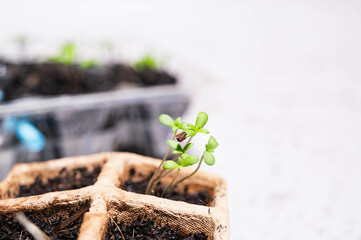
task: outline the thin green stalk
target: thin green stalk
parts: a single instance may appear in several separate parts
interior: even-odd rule
[[[152,176],[147,186],[145,194],[150,194],[153,188],[155,179],[158,174],[160,170],[160,169],[170,153],[172,149],[171,147],[170,147],[165,155],[162,160],[158,167]],[[175,139],[177,132],[176,130],[173,137],[173,141]]]
[[[166,187],[161,195],[162,198],[169,190],[169,189],[172,185],[177,177],[179,173],[180,169],[178,169],[176,175],[175,176],[169,185]]]
[[[193,137],[194,136],[191,136],[186,144],[186,145],[189,144]]]
[[[170,147],[156,170],[153,174],[147,186],[145,194],[150,194],[154,184],[155,179],[159,172],[161,167],[165,161],[172,149],[171,147]]]
[[[178,157],[182,154],[178,154],[176,155],[171,159],[174,161],[178,158],[180,158]]]
[[[186,176],[179,180],[174,184],[172,184],[174,185],[170,187],[168,191],[170,191],[180,183],[189,178],[193,176],[199,169],[203,160],[203,156],[204,158],[203,154],[202,156],[197,167],[192,173],[187,176]]]
[[[155,186],[166,176],[174,170],[174,169],[167,171],[163,176],[162,173],[166,170],[163,170],[160,174],[160,175],[156,181],[155,181],[153,185]]]

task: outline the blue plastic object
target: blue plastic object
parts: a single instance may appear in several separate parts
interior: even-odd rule
[[[0,103],[4,98],[4,93],[0,88]]]
[[[13,117],[9,117],[4,119],[2,127],[5,132],[8,133],[15,131],[16,126],[17,122],[17,118]]]
[[[20,119],[12,117],[8,117],[10,118],[5,119],[3,123],[3,128],[5,132],[13,132],[13,130],[18,138],[28,151],[33,152],[37,152],[41,151],[44,147],[46,142],[44,135],[31,123],[28,120],[24,119]]]

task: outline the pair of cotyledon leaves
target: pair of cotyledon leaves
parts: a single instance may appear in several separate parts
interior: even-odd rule
[[[208,120],[208,116],[205,112],[200,112],[197,117],[196,124],[194,125],[187,123],[180,123],[181,118],[180,117],[174,120],[169,116],[165,114],[160,115],[159,118],[160,122],[167,126],[172,127],[172,132],[175,133],[179,128],[187,132],[187,137],[194,136],[198,133],[204,133],[208,135],[209,131],[203,128]],[[180,154],[181,156],[178,160],[178,164],[173,161],[164,161],[163,168],[168,170],[177,168],[180,169],[187,166],[193,165],[199,161],[199,158],[196,156],[184,153],[193,146],[193,143],[188,143],[183,149],[179,143],[173,140],[168,140],[167,143],[173,150],[173,154]],[[213,154],[215,148],[219,146],[215,138],[212,135],[206,145],[206,149],[203,154],[204,161],[208,165],[214,165],[215,161],[215,158]]]
[[[205,112],[200,112],[197,117],[196,124],[194,125],[185,122],[181,123],[181,118],[179,117],[175,120],[173,120],[170,116],[165,114],[161,114],[159,117],[159,121],[163,124],[167,126],[172,128],[172,133],[174,133],[179,129],[183,130],[187,133],[187,137],[194,136],[198,133],[204,133],[208,135],[209,131],[203,128],[207,122],[208,120],[208,116]]]
[[[178,160],[178,165],[176,162],[169,160],[164,162],[163,167],[165,169],[169,170],[179,168],[177,169],[181,169],[184,167],[190,166],[195,164],[199,161],[198,157],[194,155],[190,155],[185,153],[192,145],[193,147],[193,143],[191,143],[187,144],[183,149],[180,145],[180,144],[173,140],[168,140],[167,142],[170,147],[174,149],[173,154],[181,154],[181,156]],[[206,145],[206,149],[203,153],[203,157],[206,164],[211,166],[215,164],[215,158],[213,154],[215,148],[219,146],[216,140],[213,136],[211,136],[208,141]]]
[[[207,144],[206,145],[206,150],[203,152],[204,160],[206,164],[211,166],[214,165],[215,161],[215,158],[213,154],[215,148],[217,148],[219,144],[213,136],[212,135],[209,139]]]
[[[188,150],[192,147],[194,143],[188,143],[183,149],[181,146],[177,141],[173,140],[168,140],[167,143],[173,150],[172,154],[180,154],[180,156],[178,159],[178,164],[175,162],[171,160],[165,161],[163,165],[163,168],[168,170],[177,168],[181,169],[184,167],[192,165],[198,162],[199,158],[196,156],[185,153]]]

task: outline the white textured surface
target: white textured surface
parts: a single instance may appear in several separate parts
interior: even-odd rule
[[[214,168],[205,168],[225,176],[228,180],[231,223],[231,239],[253,240],[264,239],[284,240],[295,239],[360,240],[361,236],[361,93],[361,1],[355,1],[210,1],[123,1],[17,1],[1,1],[0,10],[0,51],[9,53],[14,50],[9,47],[9,39],[20,32],[28,33],[33,42],[30,52],[39,52],[51,45],[69,39],[75,39],[95,45],[97,41],[107,38],[116,42],[142,46],[143,50],[152,50],[156,45],[172,56],[180,58],[191,67],[202,69],[207,82],[189,80],[183,84],[195,93],[193,105],[185,117],[191,119],[202,109],[210,114],[209,127],[222,145],[216,153],[218,161]],[[118,51],[130,52],[119,46]]]

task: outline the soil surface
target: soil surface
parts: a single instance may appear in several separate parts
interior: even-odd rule
[[[69,218],[81,209],[89,207],[89,203],[82,203],[77,205],[77,207],[61,206],[52,207],[48,209],[41,211],[34,211],[24,212],[26,216],[52,239],[77,239],[79,232],[80,227],[83,220],[83,216],[81,216],[67,226],[62,229],[56,234],[53,232],[54,228],[65,220]],[[22,239],[24,240],[33,239],[29,233],[14,219],[14,214],[0,214],[0,240],[5,240],[14,239],[18,240]],[[70,212],[68,218],[64,217],[64,211]]]
[[[178,230],[170,228],[168,225],[162,226],[156,226],[153,220],[146,218],[138,217],[138,219],[134,221],[129,225],[125,226],[123,221],[118,221],[115,219],[113,220],[117,222],[118,228],[111,220],[110,219],[106,235],[106,240],[113,240],[118,239],[133,240],[131,239],[138,240],[136,239],[143,240],[153,239],[162,240],[177,240],[181,239],[186,240],[206,240],[207,236],[203,233],[196,233],[183,236]],[[122,230],[121,234],[118,227]]]
[[[207,206],[210,201],[211,201],[211,197],[206,190],[201,191],[194,193],[188,193],[188,186],[186,186],[182,192],[176,188],[171,191],[164,196],[165,198],[173,200],[182,201],[194,204]],[[133,181],[132,177],[134,177],[136,173],[134,168],[131,168],[129,174],[129,179],[127,179],[121,188],[124,190],[132,192],[144,194],[148,183],[153,173],[142,180],[138,181]],[[155,189],[155,196],[160,196],[163,191],[165,187],[160,182]]]
[[[6,74],[0,76],[0,88],[4,93],[4,101],[12,100],[23,97],[32,96],[51,96],[65,94],[79,94],[106,91],[113,90],[123,84],[141,87],[168,84],[175,84],[177,80],[175,77],[162,70],[154,70],[146,69],[140,72],[136,72],[131,66],[119,63],[106,65],[98,67],[83,68],[76,64],[70,65],[49,62],[41,63],[29,63],[15,64],[0,60],[0,65],[6,68]]]
[[[88,169],[84,167],[85,168],[77,168],[69,170],[63,168],[58,175],[53,178],[48,179],[48,182],[43,182],[38,176],[34,183],[30,185],[20,185],[19,193],[17,197],[23,197],[42,194],[50,192],[68,190],[77,189],[88,186],[93,185],[96,181],[99,174],[101,170],[101,166],[96,166],[92,171],[88,171]]]

